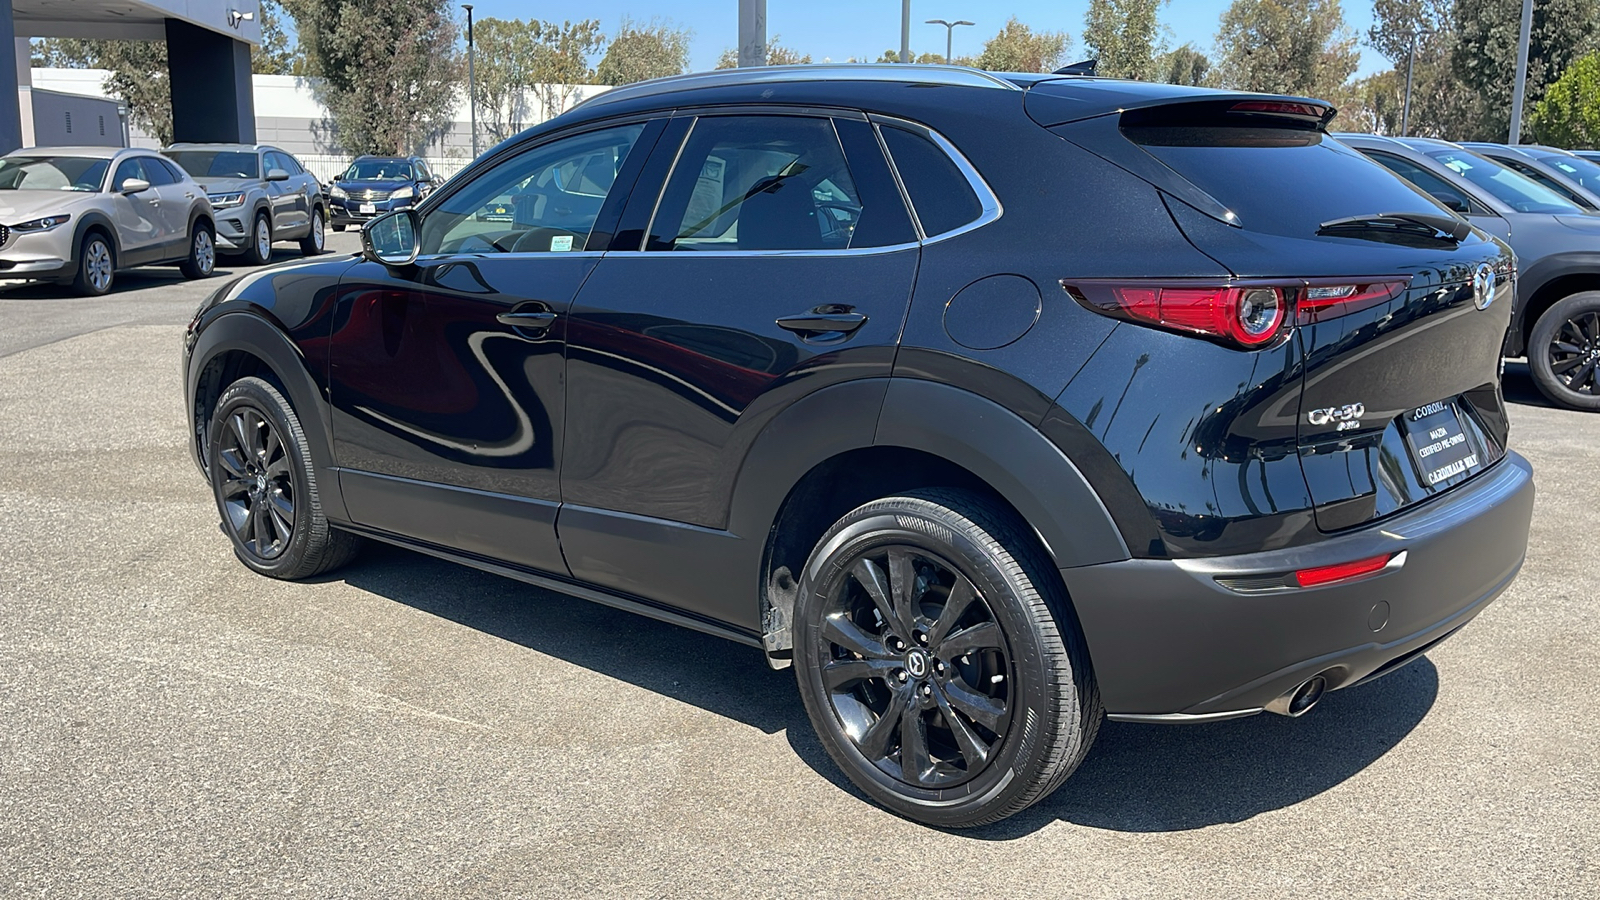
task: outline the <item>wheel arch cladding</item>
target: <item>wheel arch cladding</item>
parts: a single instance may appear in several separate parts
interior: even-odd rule
[[[199,451],[198,436],[211,407],[200,409],[209,391],[211,406],[225,388],[239,377],[257,375],[280,389],[301,421],[314,466],[326,473],[334,464],[327,427],[328,420],[320,388],[303,355],[275,325],[250,312],[238,311],[218,316],[198,336],[186,375],[187,395],[190,399],[191,435]],[[346,519],[336,480],[327,478],[318,486],[323,495],[323,507],[331,518]],[[213,370],[213,363],[220,363],[222,378],[209,385],[202,383],[202,376]]]
[[[120,259],[120,242],[116,228],[109,218],[102,213],[90,212],[82,217],[76,226],[75,237],[72,249],[74,262],[81,250],[84,241],[90,231],[97,230],[106,235],[109,240],[114,259]]]
[[[1539,260],[1519,275],[1522,290],[1527,298],[1520,312],[1520,326],[1517,337],[1523,342],[1513,349],[1526,350],[1526,342],[1538,317],[1557,302],[1573,294],[1588,291],[1600,290],[1600,252],[1561,254]]]

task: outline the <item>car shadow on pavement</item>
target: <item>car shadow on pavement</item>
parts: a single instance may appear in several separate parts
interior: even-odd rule
[[[705,710],[771,734],[800,726],[809,730],[791,672],[770,670],[760,651],[716,637],[370,540],[356,561],[328,577],[419,610]]]
[[[1502,389],[1505,400],[1510,403],[1548,408],[1557,408],[1538,389],[1533,379],[1527,362],[1507,360],[1502,379]]]
[[[1438,691],[1438,671],[1425,657],[1374,682],[1329,694],[1313,711],[1296,720],[1270,715],[1203,725],[1140,725],[1106,721],[1082,767],[1055,794],[1015,817],[989,827],[957,834],[981,840],[1006,840],[1028,835],[1058,820],[1096,828],[1132,832],[1180,831],[1239,821],[1309,799],[1358,774],[1402,741],[1430,711]],[[331,578],[419,610],[705,710],[772,735],[783,731],[799,759],[835,786],[868,802],[827,756],[809,724],[790,671],[771,671],[758,651],[714,637],[383,544],[370,543],[357,561]]]

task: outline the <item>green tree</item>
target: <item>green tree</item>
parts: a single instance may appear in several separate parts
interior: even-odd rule
[[[33,64],[65,68],[93,68],[109,70],[104,86],[107,95],[127,104],[131,122],[164,145],[173,141],[171,98],[166,45],[164,41],[129,41],[50,38],[39,41],[33,48]]]
[[[1501,141],[1508,138],[1521,9],[1520,0],[1457,0],[1453,13],[1458,37],[1452,51],[1453,72],[1466,89],[1482,99],[1478,117],[1464,123],[1465,137]],[[1574,61],[1595,47],[1600,21],[1600,0],[1537,0],[1534,5],[1525,101],[1531,107],[1542,98],[1546,86],[1556,81]]]
[[[1359,56],[1354,35],[1346,28],[1339,0],[1235,0],[1223,15],[1217,39],[1219,81],[1222,87],[1317,97],[1329,96],[1339,91],[1358,67]]]
[[[767,44],[767,65],[787,65],[810,64],[813,58],[808,54],[802,55],[796,51],[781,44],[779,35],[774,34]],[[715,68],[720,69],[734,68],[738,66],[738,53],[736,49],[728,49],[723,51]]]
[[[473,78],[475,85],[474,103],[479,125],[495,143],[504,140],[525,128],[531,111],[530,94],[532,61],[535,55],[535,31],[522,21],[487,17],[474,22],[474,55]]]
[[[1098,60],[1097,75],[1148,81],[1157,79],[1162,73],[1158,66],[1157,56],[1163,48],[1159,47],[1157,11],[1167,0],[1091,0],[1085,17],[1084,44]]]
[[[620,85],[681,74],[688,70],[691,31],[673,27],[669,22],[654,20],[642,26],[625,18],[596,70],[596,78],[601,84]]]
[[[1211,62],[1208,56],[1188,42],[1158,57],[1156,68],[1157,80],[1172,84],[1198,86],[1206,84],[1211,68]]]
[[[1453,19],[1455,0],[1375,0],[1373,23],[1367,34],[1368,43],[1391,61],[1395,68],[1400,101],[1403,107],[1407,66],[1411,66],[1413,83],[1409,133],[1413,135],[1462,139],[1462,122],[1476,122],[1481,116],[1481,101],[1476,93],[1466,88],[1454,73],[1452,63],[1457,36]],[[1415,34],[1415,57],[1411,57],[1412,41]]]
[[[252,50],[252,71],[256,74],[281,75],[297,75],[306,73],[304,55],[297,42],[292,46],[282,20],[287,14],[279,0],[259,0],[261,43]]]
[[[1036,32],[1012,16],[997,35],[987,41],[977,61],[978,67],[991,71],[1030,73],[1051,71],[1060,66],[1071,40],[1067,32]]]
[[[912,62],[919,64],[941,64],[945,62],[944,55],[935,53],[924,53],[913,56]],[[900,62],[898,50],[890,49],[884,51],[880,57],[872,62],[884,64],[896,64]]]
[[[1332,125],[1333,129],[1387,135],[1399,135],[1401,121],[1401,92],[1403,88],[1403,75],[1391,69],[1353,81],[1327,97],[1339,110]]]
[[[295,18],[309,73],[318,77],[315,90],[332,117],[334,142],[350,152],[400,154],[421,150],[447,127],[465,71],[458,43],[459,30],[449,0],[286,0],[286,8]]]
[[[597,78],[589,60],[606,48],[606,40],[598,20],[588,19],[576,22],[566,21],[561,23],[532,21],[529,26],[534,32],[534,52],[528,71],[530,86],[538,97],[545,119],[563,113],[576,96],[581,85],[594,83]]]
[[[1531,132],[1539,142],[1569,148],[1591,148],[1600,146],[1600,52],[1592,52],[1569,66],[1559,79],[1548,87],[1530,115]]]

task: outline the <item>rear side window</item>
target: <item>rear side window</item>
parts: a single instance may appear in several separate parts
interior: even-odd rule
[[[1581,209],[1556,193],[1509,169],[1483,157],[1465,150],[1447,149],[1427,152],[1429,156],[1521,213],[1582,214]]]
[[[140,157],[139,161],[145,174],[145,178],[154,186],[171,185],[180,180],[171,173],[162,161],[151,157]]]
[[[965,176],[946,152],[928,137],[900,128],[887,126],[882,128],[882,134],[926,236],[932,237],[955,230],[976,220],[982,215],[982,204]]]

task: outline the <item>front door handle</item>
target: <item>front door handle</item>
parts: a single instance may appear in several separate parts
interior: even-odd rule
[[[542,311],[507,311],[497,314],[496,318],[499,323],[512,327],[523,333],[536,336],[548,330],[554,323],[558,316],[556,312]]]
[[[867,320],[867,315],[853,312],[811,312],[779,318],[775,323],[781,328],[804,336],[832,334],[844,336],[851,334],[862,326]]]

